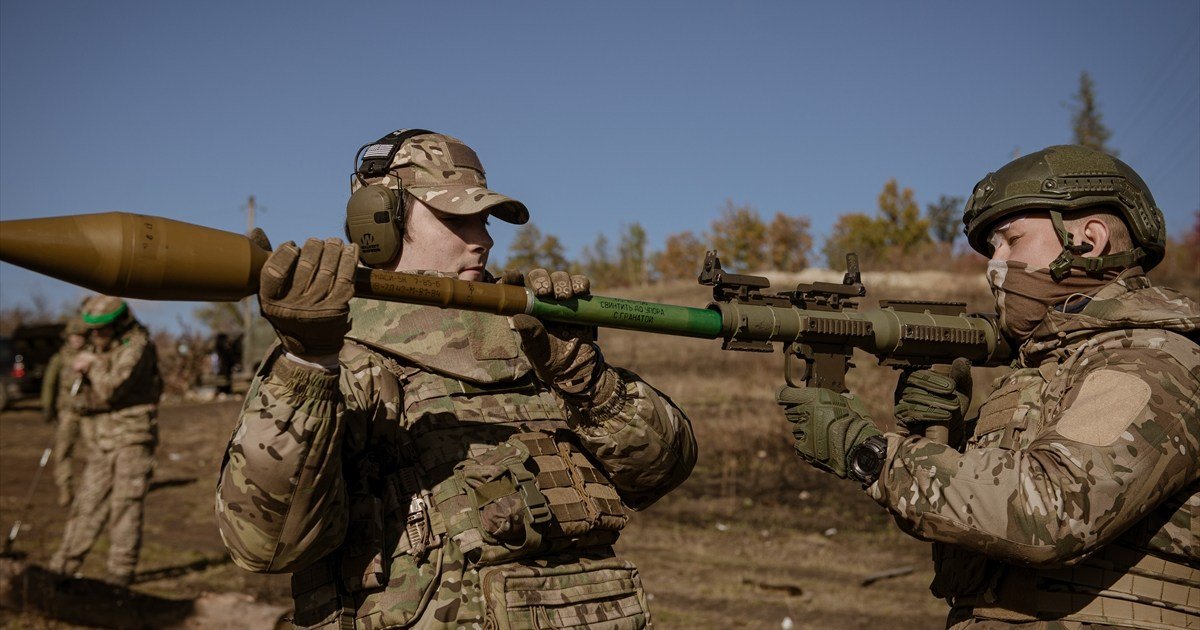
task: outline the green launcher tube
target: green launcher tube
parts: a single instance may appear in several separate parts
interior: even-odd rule
[[[534,300],[530,314],[540,319],[664,334],[711,339],[723,336],[721,313],[713,310],[600,296],[591,296],[584,298],[561,301]]]

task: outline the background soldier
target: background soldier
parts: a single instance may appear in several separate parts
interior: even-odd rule
[[[301,249],[288,242],[273,253],[263,270],[259,304],[281,338],[253,382],[221,473],[217,501],[220,531],[236,563],[250,571],[292,572],[297,626],[454,628],[468,626],[521,627],[607,623],[617,628],[641,627],[649,622],[637,568],[614,555],[611,545],[628,519],[625,507],[644,508],[686,479],[695,462],[695,446],[689,423],[677,407],[633,373],[607,365],[593,341],[594,329],[544,324],[528,316],[506,317],[349,298],[358,257],[367,265],[484,281],[492,240],[486,227],[489,215],[517,225],[529,219],[525,205],[487,189],[483,169],[474,151],[453,137],[422,131],[393,133],[363,148],[347,211],[347,233],[353,244],[311,239]],[[535,269],[526,278],[536,294],[566,299],[589,292],[587,278]]]
[[[73,467],[72,456],[82,428],[80,410],[87,393],[83,391],[83,376],[73,368],[74,359],[86,344],[88,331],[80,316],[76,315],[67,322],[63,332],[64,342],[59,352],[52,356],[45,369],[41,395],[41,402],[44,416],[47,422],[57,422],[52,458],[54,479],[58,490],[58,505],[65,507],[71,504],[73,494]]]
[[[880,435],[852,395],[814,388],[781,388],[778,398],[793,425],[801,457],[821,468],[861,481],[869,494],[891,512],[903,530],[934,543],[936,574],[931,590],[952,605],[948,624],[955,628],[1194,627],[1200,611],[1200,550],[1196,530],[1200,517],[1200,349],[1196,344],[1200,307],[1177,292],[1153,286],[1143,273],[1163,259],[1165,236],[1164,220],[1143,180],[1125,163],[1081,146],[1055,146],[1015,160],[979,182],[963,216],[970,245],[991,259],[988,272],[1004,333],[1021,346],[1013,372],[999,379],[981,408],[963,451],[920,436],[925,424],[960,421],[969,403],[969,368],[958,364],[949,376],[924,369],[900,380],[895,414],[902,433]]]
[[[108,568],[110,582],[125,586],[132,582],[140,549],[144,500],[154,461],[153,456],[157,441],[157,404],[163,388],[155,348],[146,329],[135,319],[126,302],[114,297],[95,296],[84,302],[81,319],[90,330],[91,348],[79,353],[72,362],[73,370],[87,380],[90,390],[84,411],[92,436],[81,483],[71,509],[61,545],[50,561],[50,569],[66,574],[76,573],[107,522],[111,520]]]

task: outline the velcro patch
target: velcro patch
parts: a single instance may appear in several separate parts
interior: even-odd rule
[[[1094,446],[1105,446],[1113,444],[1139,415],[1151,397],[1151,388],[1145,381],[1133,375],[1112,370],[1097,370],[1086,377],[1073,404],[1061,417],[1056,428],[1058,433],[1071,440]]]
[[[475,151],[466,145],[450,142],[447,145],[451,160],[455,167],[461,167],[470,168],[481,173],[485,172]]]

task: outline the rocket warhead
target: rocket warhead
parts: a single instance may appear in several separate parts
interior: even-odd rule
[[[260,271],[270,252],[242,235],[153,216],[111,212],[106,213],[4,221],[0,222],[0,260],[105,294],[129,298],[164,300],[235,301],[257,292]]]

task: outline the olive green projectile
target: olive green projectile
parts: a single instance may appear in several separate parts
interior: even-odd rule
[[[162,300],[228,301],[240,299],[257,291],[259,271],[270,253],[242,235],[152,216],[113,212],[107,213],[18,220],[0,222],[0,259],[101,293],[123,297]]]

